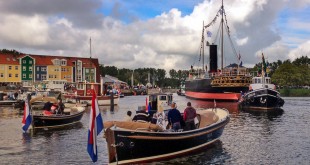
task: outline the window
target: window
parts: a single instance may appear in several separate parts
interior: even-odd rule
[[[0,73],[0,77],[4,77],[4,73]]]
[[[4,66],[2,64],[0,67],[0,70],[4,70]]]
[[[41,77],[42,80],[46,80],[46,75],[44,74],[42,74]]]
[[[26,66],[23,66],[23,71],[26,71]]]
[[[18,74],[15,74],[15,78],[18,78],[19,77]]]
[[[40,77],[40,74],[36,74],[37,79],[41,78]]]
[[[54,76],[53,75],[49,75],[49,78],[54,78]]]
[[[26,64],[26,60],[23,60],[23,64]]]
[[[29,78],[32,78],[32,74],[29,74]]]
[[[41,70],[42,71],[46,71],[46,67],[42,67]]]
[[[62,66],[66,66],[67,65],[67,61],[65,60],[61,60],[61,64]]]
[[[12,75],[13,74],[9,73],[9,77],[12,77]]]
[[[39,71],[40,71],[40,68],[38,66],[36,70]]]
[[[32,66],[29,66],[29,71],[32,71]]]
[[[23,74],[23,78],[26,78],[26,74]]]
[[[30,59],[29,64],[32,64],[32,61]]]
[[[59,68],[55,68],[54,70],[55,72],[59,72]]]
[[[66,68],[61,68],[62,73],[63,72],[66,72]]]
[[[12,70],[12,66],[9,66],[9,70]]]
[[[15,66],[15,70],[18,70],[18,66]]]

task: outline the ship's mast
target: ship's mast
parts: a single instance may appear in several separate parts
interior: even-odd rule
[[[203,25],[202,38],[202,70],[204,75],[204,67],[205,69],[204,62],[204,39],[205,41],[204,36],[204,22],[203,20]]]
[[[221,13],[221,38],[222,36],[221,41],[221,70],[223,73],[223,45],[224,47],[223,42],[223,29],[224,21],[223,17],[224,11],[223,0],[222,0]]]

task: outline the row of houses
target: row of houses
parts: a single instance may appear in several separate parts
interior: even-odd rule
[[[0,82],[4,83],[13,84],[21,84],[24,86],[31,86],[37,83],[47,81],[55,80],[59,80],[70,83],[87,81],[88,82],[100,82],[99,63],[97,58],[87,58],[75,57],[55,56],[35,55],[25,54],[10,54],[0,53]]]

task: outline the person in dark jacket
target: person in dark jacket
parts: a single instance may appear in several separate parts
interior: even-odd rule
[[[171,110],[169,110],[168,115],[168,120],[171,125],[173,130],[177,131],[177,130],[181,129],[181,125],[182,117],[180,112],[177,108],[176,110],[176,104],[174,101],[171,105]]]
[[[194,118],[195,120],[196,114],[196,110],[191,106],[191,102],[189,102],[187,103],[187,107],[184,111],[183,118],[185,122],[185,126],[184,130],[192,130],[196,128],[195,125]]]
[[[150,122],[151,119],[149,114],[146,112],[145,108],[143,109],[144,108],[140,109],[137,111],[136,110],[136,114],[133,118],[133,121],[142,122]]]

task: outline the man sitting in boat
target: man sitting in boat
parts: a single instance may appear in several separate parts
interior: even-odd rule
[[[144,106],[140,106],[142,107],[138,107],[138,111],[136,111],[136,115],[133,117],[133,121],[140,122],[150,122],[150,116],[146,111]]]
[[[181,125],[182,117],[180,112],[177,108],[176,110],[176,104],[174,101],[171,105],[171,110],[169,110],[168,115],[168,121],[174,131],[179,131],[177,130],[181,129]]]
[[[184,111],[183,118],[185,122],[185,126],[184,130],[191,130],[195,129],[195,124],[194,120],[197,114],[196,115],[196,110],[191,106],[191,102],[189,102],[187,103],[187,107]]]

